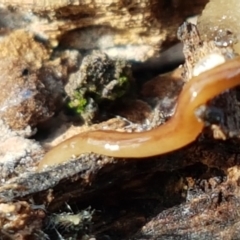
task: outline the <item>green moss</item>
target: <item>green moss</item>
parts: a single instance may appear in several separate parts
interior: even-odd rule
[[[75,90],[74,97],[70,102],[69,100],[68,107],[73,110],[75,110],[73,111],[79,114],[80,112],[80,114],[84,112],[85,108],[87,105],[87,101],[82,95],[82,94],[77,91],[76,92]]]
[[[129,89],[130,84],[129,79],[127,76],[120,76],[118,80],[118,85],[116,86],[115,93],[115,98],[119,98],[126,94],[126,93]]]
[[[119,81],[119,85],[122,86],[128,82],[128,78],[125,76],[120,76]]]

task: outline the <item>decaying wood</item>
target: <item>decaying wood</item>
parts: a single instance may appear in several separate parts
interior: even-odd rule
[[[23,1],[19,0],[11,0],[13,1],[6,0],[2,0],[0,3],[6,5],[16,7],[20,7],[27,9],[40,9],[38,10],[54,9],[52,10],[59,8],[59,7],[63,7],[71,5],[79,5],[79,1],[77,0],[44,0],[40,1],[34,0],[27,0]],[[91,1],[86,1],[84,2],[88,3]]]
[[[21,1],[9,1],[1,0],[0,4],[3,8],[1,11],[3,16],[7,16],[7,21],[1,20],[0,25],[11,29],[22,27],[26,28],[35,34],[40,38],[50,42],[51,45],[55,46],[59,43],[65,47],[74,47],[80,49],[103,49],[110,54],[114,56],[121,56],[132,60],[143,61],[158,54],[159,50],[164,49],[176,41],[176,32],[179,25],[190,15],[198,14],[207,2],[207,0],[196,0],[192,2],[185,0],[171,2],[158,0],[124,1],[120,0],[116,1],[108,1],[98,0],[90,1],[86,0],[82,1],[64,1],[53,0],[37,1],[33,0]],[[32,16],[28,13],[32,10]],[[125,51],[121,48],[127,48]],[[130,56],[127,55],[135,52]]]
[[[224,215],[238,204],[238,188],[236,184],[239,174],[238,168],[227,170],[239,164],[238,149],[238,142],[221,143],[210,141],[204,141],[169,155],[150,159],[146,161],[119,161],[104,157],[93,155],[84,156],[64,166],[60,166],[44,173],[29,173],[22,177],[10,180],[0,188],[1,204],[7,204],[17,200],[32,199],[34,204],[29,206],[40,223],[45,211],[54,212],[63,207],[65,203],[86,204],[93,207],[108,208],[113,203],[122,212],[128,205],[121,206],[122,201],[128,202],[130,208],[127,213],[120,216],[113,222],[104,218],[105,214],[97,214],[100,222],[105,220],[110,223],[110,227],[93,225],[91,234],[98,238],[105,234],[109,234],[115,239],[122,239],[113,234],[119,231],[124,235],[124,239],[128,239],[141,226],[147,221],[146,216],[151,217],[156,216],[151,212],[147,213],[142,209],[134,209],[132,204],[147,204],[152,211],[166,208],[164,206],[175,206],[164,211],[157,217],[152,219],[133,239],[147,239],[148,235],[153,239],[157,238],[164,239],[166,233],[170,235],[177,234],[185,239],[178,221],[183,218],[185,209],[193,211],[192,215],[186,215],[182,221],[186,234],[197,231],[202,232],[206,227],[208,217],[214,218],[213,212],[217,209],[222,212],[222,217],[217,216],[218,224],[220,220],[223,232],[232,230],[228,224],[229,218]],[[131,214],[131,225],[137,224],[138,228],[128,230],[129,226],[124,224]],[[194,227],[188,229],[189,217],[195,215]],[[210,232],[213,230],[210,226],[207,230],[210,239],[216,234]],[[201,216],[203,209],[206,216],[201,222],[196,220]],[[237,215],[231,215],[231,221],[238,221]],[[123,227],[117,230],[116,222]],[[216,233],[220,234],[219,229],[215,228]],[[26,223],[25,228],[29,228],[29,224]],[[184,203],[186,197],[189,203]],[[175,204],[183,202],[180,206]],[[102,206],[97,206],[100,201]],[[232,145],[231,150],[228,145]],[[204,203],[209,200],[209,204]],[[152,229],[149,234],[149,228]]]
[[[239,239],[240,232],[239,217],[239,181],[240,173],[239,140],[218,141],[212,138],[212,129],[207,128],[195,143],[172,153],[140,161],[138,160],[115,159],[94,154],[85,154],[64,165],[53,167],[43,172],[35,173],[35,167],[43,152],[42,146],[33,139],[22,140],[22,134],[1,130],[0,140],[8,139],[9,143],[17,143],[19,148],[14,150],[22,159],[1,164],[0,205],[0,239],[25,239],[29,237],[36,239],[129,239],[133,240],[144,239]],[[112,47],[119,50],[118,46],[139,46],[138,50],[147,45],[146,51],[136,60],[145,60],[176,40],[176,30],[185,17],[199,12],[206,1],[196,0],[191,2],[186,0],[178,1],[143,0],[139,1],[52,1],[0,1],[3,14],[16,14],[18,20],[23,21],[16,25],[4,25],[7,31],[13,31],[17,28],[27,29],[46,42],[54,42],[62,47],[89,50],[96,48],[104,51]],[[219,108],[226,116],[226,123],[217,126],[227,133],[227,137],[240,136],[238,99],[239,91],[235,89],[212,101],[210,106]],[[189,72],[202,56],[210,52],[212,45],[208,43],[199,45],[199,39],[193,39],[196,45],[189,51],[185,70]],[[30,9],[34,17],[27,23],[23,20]],[[4,147],[9,150],[7,143],[1,145],[0,154]],[[207,49],[200,49],[200,45],[207,45]],[[171,117],[172,110],[170,114],[166,114],[164,119]],[[48,47],[53,51],[51,43]],[[186,40],[184,43],[186,55]],[[31,142],[34,146],[28,147]],[[10,157],[5,155],[4,160]],[[141,131],[145,127],[140,126]],[[0,25],[4,23],[0,20]]]

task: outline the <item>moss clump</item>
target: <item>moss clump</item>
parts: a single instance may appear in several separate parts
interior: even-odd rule
[[[90,111],[91,117],[95,117],[93,111],[99,111],[99,105],[103,102],[105,103],[114,101],[119,98],[123,97],[128,91],[130,87],[132,79],[132,75],[130,66],[126,62],[122,60],[114,60],[109,58],[106,54],[100,52],[96,52],[92,54],[87,56],[83,59],[80,67],[78,71],[71,75],[68,83],[65,88],[70,100],[68,106],[83,117],[87,115],[85,111]]]

